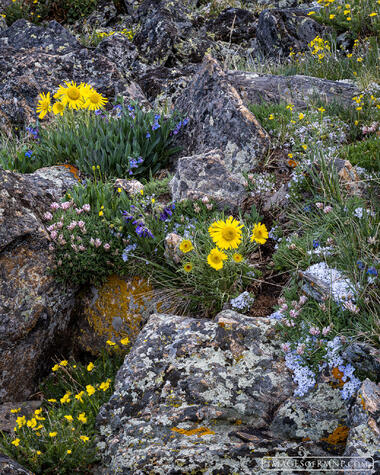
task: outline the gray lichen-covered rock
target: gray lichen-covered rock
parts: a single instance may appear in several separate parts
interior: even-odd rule
[[[352,105],[352,97],[360,93],[354,84],[339,81],[335,81],[301,75],[289,76],[267,75],[259,75],[251,72],[239,71],[228,71],[227,74],[228,79],[238,92],[246,104],[255,104],[265,102],[276,104],[282,102],[291,103],[300,108],[305,108],[309,106],[311,101],[317,98],[327,103],[334,103],[336,102],[348,107]]]
[[[7,30],[0,32],[0,47],[11,47],[17,50],[28,50],[32,48],[36,50],[51,54],[65,54],[81,48],[81,46],[74,36],[69,33],[65,28],[55,21],[50,21],[46,26],[38,26],[23,19],[15,21]]]
[[[372,458],[375,465],[374,470],[360,472],[361,475],[365,475],[379,473],[380,467],[380,385],[367,379],[363,381],[361,388],[358,391],[355,404],[351,407],[349,423],[350,427],[344,456],[349,457],[362,457],[369,460]],[[356,472],[347,469],[344,475],[352,475]]]
[[[119,70],[117,65],[101,54],[85,49],[78,50],[62,55],[38,52],[34,49],[19,51],[11,47],[0,48],[0,128],[4,129],[15,124],[22,125],[34,122],[36,118],[35,109],[39,92],[53,92],[65,81],[87,82],[111,101],[118,95],[124,97],[126,101],[131,100],[141,101],[145,97],[139,86],[125,77]]]
[[[334,389],[327,383],[321,383],[302,398],[292,398],[286,401],[277,411],[271,425],[271,431],[281,438],[291,440],[297,440],[307,439],[317,442],[323,442],[340,426],[347,426],[347,421],[348,413],[339,389]]]
[[[26,469],[16,462],[7,456],[0,453],[0,475],[33,475],[33,473]]]
[[[224,162],[227,169],[233,173],[239,173],[253,169],[259,160],[264,157],[269,145],[269,136],[254,116],[244,105],[237,91],[229,82],[227,77],[216,60],[206,54],[202,65],[177,100],[175,106],[191,119],[183,135],[183,143],[184,151],[190,155],[204,153],[212,149],[221,149],[224,155]]]
[[[298,9],[272,9],[265,10],[260,14],[257,27],[256,35],[260,51],[265,55],[272,56],[287,56],[291,51],[291,47],[295,51],[302,51],[306,49],[309,42],[313,40],[316,36],[321,36],[326,31],[325,27],[311,18],[304,10]]]
[[[54,345],[63,338],[69,326],[73,303],[74,289],[64,288],[49,273],[49,268],[53,263],[53,256],[49,249],[49,239],[43,218],[44,212],[48,211],[51,202],[60,200],[61,193],[74,183],[72,174],[62,166],[60,180],[46,179],[37,174],[19,175],[0,169],[0,402],[25,400],[35,390],[38,378],[48,363],[47,357],[52,354]]]
[[[220,206],[235,211],[242,203],[246,195],[243,178],[237,175],[233,175],[229,172],[224,160],[224,154],[219,150],[211,150],[211,151],[187,157],[182,157],[178,160],[176,171],[169,185],[171,190],[174,201],[180,201],[184,199],[201,199],[205,197],[216,201]]]
[[[256,24],[257,17],[251,12],[247,10],[239,8],[228,8],[221,12],[216,18],[209,21],[206,26],[208,32],[212,34],[216,40],[228,41],[239,43],[243,41],[248,40],[254,37],[256,33]]]
[[[255,459],[281,445],[278,440],[274,441],[265,432],[275,409],[291,395],[293,387],[292,379],[279,355],[279,349],[273,337],[273,324],[269,319],[259,318],[253,319],[228,310],[218,314],[213,321],[160,314],[153,314],[142,331],[117,376],[115,391],[109,402],[103,406],[98,417],[101,435],[99,446],[103,454],[104,467],[102,473],[142,473],[172,474],[203,470],[207,473],[229,473],[252,474],[257,466]]]

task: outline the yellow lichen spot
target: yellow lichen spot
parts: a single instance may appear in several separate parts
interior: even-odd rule
[[[349,429],[347,426],[341,426],[339,425],[328,437],[320,439],[330,444],[331,445],[345,445],[348,437]]]
[[[366,411],[366,404],[362,395],[360,393],[358,396],[359,401],[362,406],[364,411]]]
[[[147,280],[139,277],[134,277],[130,279],[124,279],[116,275],[112,275],[104,285],[97,290],[97,299],[85,308],[85,314],[90,327],[94,330],[95,334],[113,342],[120,341],[123,345],[130,341],[134,341],[141,329],[142,324],[148,310],[159,312],[163,310],[162,305],[155,296],[154,290]]]
[[[174,427],[171,430],[178,433],[188,436],[196,435],[197,437],[201,437],[207,435],[211,435],[215,434],[215,432],[205,427],[201,427],[194,429],[188,430]]]

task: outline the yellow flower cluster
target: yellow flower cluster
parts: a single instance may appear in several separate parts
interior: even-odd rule
[[[207,257],[207,262],[213,269],[218,270],[223,269],[223,262],[227,260],[228,256],[223,250],[237,249],[242,241],[242,228],[245,226],[231,216],[225,221],[221,220],[213,222],[209,228],[209,233],[213,241],[217,246],[210,251]],[[252,231],[251,242],[255,242],[259,244],[264,244],[268,238],[268,232],[264,224],[256,223]],[[185,254],[194,250],[194,246],[190,240],[186,239],[180,243],[179,249]],[[243,256],[239,253],[235,252],[231,257],[234,262],[239,263],[243,261]],[[183,266],[184,272],[191,272],[194,265],[190,262],[186,262]]]
[[[328,41],[324,40],[320,37],[316,36],[308,45],[311,50],[311,54],[314,56],[317,56],[319,61],[321,61],[326,55],[330,53],[330,45]]]
[[[102,39],[108,37],[109,37],[117,33],[121,34],[127,37],[130,41],[132,40],[134,36],[134,32],[132,30],[128,30],[127,28],[122,29],[124,30],[119,31],[103,32],[97,32],[96,35],[97,37]]]
[[[98,110],[104,107],[108,100],[99,93],[90,85],[86,83],[82,83],[78,85],[73,81],[69,82],[65,81],[65,86],[60,85],[57,91],[53,96],[56,101],[52,106],[51,103],[50,91],[46,94],[40,92],[36,111],[39,115],[39,119],[43,119],[51,110],[56,115],[63,115],[64,110],[67,108],[78,110],[79,109]]]

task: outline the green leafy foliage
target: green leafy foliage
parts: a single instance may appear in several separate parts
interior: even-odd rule
[[[173,132],[179,120],[174,116],[164,118],[152,111],[146,113],[136,105],[125,107],[120,105],[117,114],[98,114],[85,111],[74,111],[68,110],[51,125],[41,129],[39,142],[34,149],[37,162],[46,166],[58,163],[71,163],[87,174],[92,174],[95,167],[100,167],[104,178],[133,176],[140,177],[155,173],[161,168],[165,167],[170,156],[179,150],[174,144],[176,136]]]
[[[371,137],[365,140],[360,141],[344,146],[340,152],[340,156],[345,159],[350,161],[354,165],[358,165],[367,169],[368,170],[373,171],[380,172],[380,141],[378,137]]]
[[[0,432],[0,445],[1,451],[39,475],[52,474],[69,475],[75,473],[91,473],[91,464],[98,461],[96,442],[95,420],[100,408],[109,398],[112,393],[114,377],[124,358],[126,351],[115,344],[112,350],[103,350],[102,355],[95,361],[88,364],[64,360],[54,365],[52,373],[43,384],[41,389],[44,399],[42,407],[34,412],[29,419],[23,416],[16,402],[14,408],[18,421],[15,426],[17,430],[10,434]]]

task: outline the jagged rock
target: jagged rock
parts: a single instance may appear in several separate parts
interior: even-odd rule
[[[13,460],[7,456],[3,454],[0,453],[0,475],[33,475],[33,473],[23,467]]]
[[[74,36],[69,33],[65,28],[55,21],[50,21],[46,27],[33,24],[24,19],[20,19],[15,22],[6,30],[0,33],[0,48],[11,47],[19,51],[28,50],[33,48],[37,51],[52,54],[65,54],[80,49],[81,46]]]
[[[341,432],[345,434],[347,439],[348,430],[347,425],[348,413],[339,389],[334,389],[327,383],[321,383],[302,398],[292,398],[286,401],[275,413],[271,427],[271,431],[279,437],[288,440],[299,440],[308,439],[320,445],[338,445],[334,448],[339,451],[344,446],[345,438],[341,444],[333,444],[334,435]]]
[[[53,263],[53,254],[48,250],[49,240],[42,215],[49,210],[51,202],[60,200],[63,183],[66,189],[75,182],[72,175],[67,169],[61,167],[60,182],[43,178],[37,174],[19,175],[0,169],[0,402],[25,400],[36,388],[37,379],[46,368],[49,356],[55,351],[54,346],[65,334],[69,326],[74,293],[74,289],[64,288],[47,272]]]
[[[114,34],[114,35],[104,38],[95,49],[95,52],[100,54],[106,57],[116,64],[119,70],[128,77],[130,77],[132,72],[141,74],[148,68],[139,59],[139,55],[136,46],[125,36],[121,34]]]
[[[116,7],[115,2],[107,0],[103,0],[98,2],[96,9],[86,18],[86,26],[93,28],[105,28],[111,25],[116,21],[118,12]]]
[[[165,242],[164,243],[165,247],[165,251],[164,255],[168,262],[173,262],[179,264],[181,260],[182,254],[179,248],[181,242],[183,238],[175,233],[173,232],[168,234],[165,238]]]
[[[152,315],[137,340],[116,377],[115,391],[108,403],[102,407],[98,419],[101,435],[99,446],[103,454],[103,473],[179,473],[203,470],[208,473],[230,473],[249,474],[256,473],[257,463],[255,458],[278,450],[284,451],[286,447],[265,433],[275,408],[291,395],[293,387],[291,377],[279,355],[279,348],[273,337],[273,322],[264,318],[250,318],[229,310],[219,313],[213,321],[160,314]]]
[[[211,45],[211,41],[198,29],[197,20],[189,11],[186,2],[174,2],[170,0],[151,0],[143,2],[138,9],[137,14],[141,27],[140,31],[137,33],[133,41],[138,48],[141,56],[148,64],[168,66],[170,67],[180,63],[197,62],[201,61],[206,51]]]
[[[344,472],[345,475],[352,475],[356,474],[365,475],[379,473],[380,465],[380,456],[379,452],[380,442],[380,386],[367,379],[364,380],[360,389],[357,394],[356,401],[350,412],[350,430],[344,455],[346,457],[359,457],[367,459],[370,466],[373,459],[374,462],[374,470],[364,470],[360,472],[347,469]]]
[[[86,49],[77,50],[63,55],[43,53],[33,50],[19,51],[10,47],[0,48],[0,127],[5,129],[13,124],[23,125],[35,121],[36,117],[35,108],[37,103],[38,93],[43,92],[54,91],[65,81],[88,82],[109,99],[113,100],[117,95],[124,97],[126,101],[134,100],[139,101],[146,101],[145,97],[140,88],[137,84],[125,78],[118,69],[117,65],[102,55]]]
[[[15,403],[11,402],[5,403],[0,405],[0,431],[12,432],[16,425],[16,421],[17,417],[21,416],[25,416],[27,419],[30,418],[34,411],[42,405],[42,401],[33,400],[29,401],[24,401]],[[20,409],[20,411],[16,413],[11,412],[12,409]]]
[[[256,35],[259,48],[262,54],[270,56],[288,56],[291,51],[291,47],[295,51],[302,51],[306,49],[309,42],[313,40],[316,36],[322,36],[326,29],[325,27],[308,16],[304,10],[296,9],[272,9],[265,10],[260,14],[257,27]]]
[[[363,342],[351,342],[346,347],[342,355],[343,359],[349,362],[355,367],[357,371],[375,381],[380,379],[380,350]]]
[[[178,160],[175,174],[169,184],[174,201],[180,201],[184,199],[201,199],[204,197],[214,200],[222,207],[232,210],[237,210],[241,205],[246,195],[243,179],[236,175],[232,175],[226,166],[223,153],[216,149],[203,154],[202,153],[187,157],[182,157]]]
[[[362,183],[360,178],[357,172],[350,162],[350,161],[337,158],[333,159],[333,167],[337,172],[341,182],[347,192],[353,195],[361,195],[361,187]]]
[[[218,17],[208,22],[206,26],[208,32],[213,33],[215,40],[220,40],[228,42],[231,41],[237,43],[248,40],[256,36],[256,16],[250,11],[238,8],[228,8],[219,14]]]
[[[229,82],[217,61],[208,55],[206,55],[202,65],[177,100],[175,106],[191,119],[182,136],[182,142],[183,150],[189,154],[201,154],[216,148],[221,149],[224,155],[224,162],[227,169],[233,173],[252,170],[260,159],[265,155],[269,145],[269,137],[252,113],[245,107],[237,91]]]
[[[260,75],[254,73],[241,71],[228,71],[227,74],[228,79],[238,92],[246,104],[255,104],[265,102],[277,104],[281,102],[291,103],[300,108],[304,108],[308,107],[313,99],[323,100],[327,103],[332,103],[336,102],[348,107],[352,106],[352,98],[359,93],[357,89],[354,85],[341,81],[335,81],[299,75],[292,76]]]

